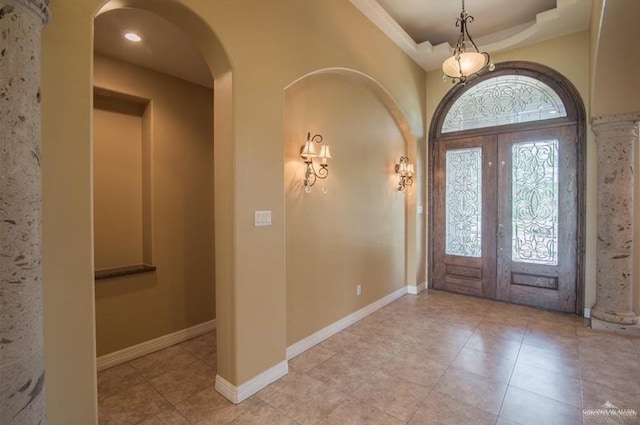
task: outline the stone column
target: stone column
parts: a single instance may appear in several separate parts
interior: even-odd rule
[[[0,0],[0,425],[25,425],[44,424],[44,377],[42,315],[42,286],[40,229],[41,191],[40,148],[40,47],[41,29],[48,19],[47,0]]]
[[[629,114],[593,118],[592,128],[596,136],[598,154],[597,269],[596,282],[597,286],[596,303],[591,312],[592,318],[592,327],[623,332],[626,327],[636,324],[638,319],[633,312],[633,296],[634,254],[633,247],[634,225],[634,174],[635,148],[638,138],[638,127],[636,123],[640,115]]]

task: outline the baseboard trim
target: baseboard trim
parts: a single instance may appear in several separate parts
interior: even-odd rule
[[[423,283],[416,286],[410,285],[407,286],[407,293],[412,295],[416,295],[420,293],[426,289],[426,283]]]
[[[218,392],[234,404],[238,404],[264,388],[274,382],[288,374],[288,362],[284,360],[237,387],[229,382],[219,375],[216,376],[215,389]]]
[[[401,297],[407,293],[407,287],[403,287],[390,294],[328,326],[305,338],[293,344],[286,349],[286,354],[288,361],[339,332]]]
[[[129,347],[101,356],[97,358],[97,370],[99,371],[122,364],[128,361],[144,356],[190,339],[212,331],[216,329],[216,320],[214,319],[194,326]]]
[[[583,311],[583,317],[586,318],[591,318],[591,309],[589,308],[584,308]]]

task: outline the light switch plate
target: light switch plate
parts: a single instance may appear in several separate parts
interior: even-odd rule
[[[423,214],[423,207],[422,205],[418,205],[417,208],[417,214]]]
[[[254,214],[254,225],[257,226],[270,226],[271,224],[271,212],[270,210],[268,211],[255,211]]]

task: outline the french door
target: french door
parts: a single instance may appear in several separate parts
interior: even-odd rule
[[[434,152],[433,195],[433,284],[434,288],[567,312],[576,312],[578,198],[576,132],[574,125],[563,126],[507,133],[437,140]]]

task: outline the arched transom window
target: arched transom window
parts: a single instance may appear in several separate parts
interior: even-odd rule
[[[461,95],[450,108],[444,120],[442,127],[442,133],[448,133],[466,130],[566,117],[567,113],[565,106],[556,91],[540,80],[524,75],[500,75],[480,82]]]

